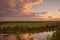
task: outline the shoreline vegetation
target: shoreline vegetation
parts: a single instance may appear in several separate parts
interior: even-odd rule
[[[60,21],[0,21],[0,34],[3,33],[13,33],[17,32],[22,33],[28,33],[26,32],[30,33],[31,31],[31,33],[38,32],[51,31],[57,30],[55,29],[58,27],[60,27]]]
[[[36,33],[44,32],[48,32],[52,31],[52,32],[56,31],[56,37],[54,33],[54,36],[51,38],[54,40],[56,39],[57,40],[57,38],[59,38],[58,34],[59,36],[58,32],[59,34],[60,31],[57,30],[60,30],[60,21],[0,21],[0,36],[1,36],[5,37],[6,35],[6,37],[10,35],[15,35],[17,39],[17,40],[21,40],[22,38],[21,39],[19,35],[22,34],[26,35],[24,34],[28,33],[33,33],[31,34]],[[28,37],[29,37],[29,36],[28,35]]]

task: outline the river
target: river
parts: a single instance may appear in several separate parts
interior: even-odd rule
[[[47,40],[48,35],[49,36],[52,36],[53,32],[52,31],[50,32],[46,32],[34,33],[28,33],[20,34],[20,36],[21,40],[30,40],[28,39],[33,38],[33,40]],[[8,36],[0,36],[0,40],[17,40],[15,35],[10,35]]]

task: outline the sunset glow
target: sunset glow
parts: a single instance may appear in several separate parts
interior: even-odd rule
[[[35,20],[36,21],[41,20],[39,21],[44,20],[51,20],[60,21],[60,7],[59,3],[60,5],[60,0],[17,0],[19,1],[15,0],[8,0],[4,1],[2,0],[0,3],[0,21],[4,20],[3,21],[9,20],[8,21],[10,21],[11,20],[12,22],[12,20],[19,21],[26,20],[26,21],[30,21]],[[15,20],[15,19],[16,19],[17,20]],[[28,19],[29,20],[27,20],[27,19]]]

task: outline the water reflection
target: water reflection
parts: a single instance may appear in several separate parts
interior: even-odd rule
[[[30,33],[26,33],[24,34],[20,34],[20,38],[23,40],[30,40],[32,36],[32,34]]]
[[[8,40],[16,40],[16,36],[14,35],[10,35],[8,38]]]
[[[52,32],[47,32],[35,33],[33,35],[34,38],[37,38],[37,40],[47,40],[47,36],[49,35],[52,36],[53,32],[51,31]]]
[[[20,37],[18,37],[22,40],[47,40],[47,38],[45,38],[49,35],[52,36],[53,32],[51,31],[52,32],[48,32],[36,33],[27,33],[19,34]],[[16,37],[16,35],[12,35],[12,34],[8,36],[3,36],[5,37],[1,36],[0,35],[0,40],[17,40]]]

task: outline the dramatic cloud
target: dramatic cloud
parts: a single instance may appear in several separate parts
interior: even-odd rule
[[[4,16],[6,14],[9,16],[13,14],[15,14],[15,17],[17,15],[26,14],[30,12],[30,7],[31,9],[32,5],[34,5],[42,3],[42,0],[1,0],[0,3],[0,15]]]
[[[28,21],[32,20],[30,21],[37,20],[35,21],[42,20],[49,19],[49,20],[54,18],[50,15],[47,15],[51,13],[46,12],[39,13],[33,12],[31,12],[31,8],[34,4],[35,5],[43,3],[43,0],[0,0],[0,21],[11,21],[9,20],[14,21],[14,20],[17,21],[26,21],[24,20]],[[60,9],[58,10],[59,12],[60,10]]]
[[[17,13],[21,13],[28,14],[30,11],[30,7],[31,9],[32,5],[36,5],[42,3],[44,1],[40,0],[9,0],[9,6],[14,10],[19,12]]]
[[[30,12],[30,7],[31,9],[32,5],[34,5],[42,3],[42,0],[20,0],[20,4],[19,5],[21,6],[22,12],[26,14]]]
[[[45,20],[43,19],[47,18],[51,19],[52,17],[53,16],[48,16],[48,12],[44,12],[40,13],[32,12],[30,10],[32,6],[32,5],[36,5],[42,3],[44,1],[40,0],[1,0],[0,3],[0,21],[9,21],[7,20],[12,21],[31,21],[36,20],[34,21],[39,20]]]
[[[8,17],[15,16],[16,13],[18,13],[14,10],[16,9],[12,9],[15,7],[12,8],[10,5],[12,4],[14,4],[14,2],[12,3],[11,1],[11,4],[10,3],[10,0],[0,0],[0,17]]]

